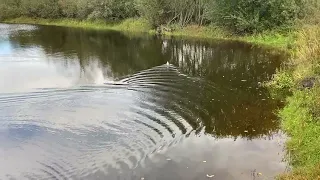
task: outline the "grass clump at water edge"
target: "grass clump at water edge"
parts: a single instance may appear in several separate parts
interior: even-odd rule
[[[121,21],[114,21],[116,22],[109,21],[109,22],[102,20],[88,20],[66,19],[46,19],[38,18],[22,17],[18,17],[20,18],[8,19],[2,22],[9,23],[34,24],[45,25],[65,26],[66,27],[78,27],[92,29],[100,29],[124,31],[137,32],[152,32],[151,27],[146,20],[139,18],[132,18]]]
[[[272,47],[281,48],[286,50],[290,50],[292,49],[294,45],[293,44],[295,37],[295,31],[291,31],[285,32],[277,31],[273,30],[275,31],[266,31],[262,33],[258,33],[248,36],[244,36],[239,38],[242,39],[246,40],[244,41],[250,42],[256,44],[262,44],[267,45]]]

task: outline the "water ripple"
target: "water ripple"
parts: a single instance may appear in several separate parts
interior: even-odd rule
[[[95,86],[86,85],[65,89],[50,88],[40,89],[36,92],[25,93],[5,94],[0,94],[1,120],[0,134],[13,139],[4,141],[8,146],[12,143],[24,150],[39,148],[40,158],[34,160],[38,162],[39,172],[32,175],[24,176],[33,179],[42,178],[57,179],[69,179],[73,177],[86,177],[95,172],[109,173],[107,169],[128,169],[136,167],[150,154],[157,152],[164,147],[169,147],[177,143],[179,138],[202,126],[199,117],[208,116],[208,111],[197,101],[192,102],[188,100],[197,96],[196,90],[189,91],[198,85],[196,81],[182,74],[173,66],[162,65],[134,74],[116,82],[108,82],[103,85]],[[59,157],[59,159],[49,163],[46,159],[48,157]],[[185,97],[186,89],[190,97]],[[26,142],[21,145],[20,141]],[[13,141],[14,137],[19,138]]]

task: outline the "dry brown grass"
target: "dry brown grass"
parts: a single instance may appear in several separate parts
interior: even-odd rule
[[[313,168],[309,169],[302,169],[296,170],[290,173],[284,174],[283,174],[277,179],[282,180],[320,180],[320,163],[319,165]]]
[[[307,76],[314,75],[315,71],[314,72],[314,68],[318,66],[320,61],[320,27],[317,25],[306,25],[297,33],[296,48],[294,58],[293,57],[292,63],[297,67],[293,74],[295,79],[299,80]]]

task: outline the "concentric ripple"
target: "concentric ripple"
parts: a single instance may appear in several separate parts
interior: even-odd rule
[[[176,67],[164,65],[139,72],[112,85],[108,83],[104,86],[81,86],[70,89],[50,89],[29,93],[22,93],[18,95],[0,95],[0,110],[1,126],[0,130],[2,146],[1,153],[5,156],[12,156],[33,152],[40,156],[23,156],[31,165],[25,165],[19,172],[15,171],[15,178],[26,177],[37,179],[38,177],[54,179],[83,178],[97,172],[108,173],[108,169],[112,168],[121,170],[135,168],[146,156],[162,147],[167,147],[182,136],[202,127],[201,118],[209,116],[208,111],[196,101],[192,102],[199,94],[197,88],[199,83],[181,74]],[[10,175],[11,167],[17,167],[20,161],[12,161],[12,158],[8,158],[10,167],[3,167]],[[19,146],[13,152],[4,150]],[[29,159],[28,157],[36,157],[39,159]],[[28,169],[27,167],[35,168],[35,170]]]

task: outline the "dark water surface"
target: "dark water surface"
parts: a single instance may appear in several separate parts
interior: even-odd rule
[[[194,39],[164,39],[159,37],[142,35],[126,35],[116,32],[97,31],[58,27],[0,24],[0,179],[79,179],[188,180],[216,179],[223,180],[270,179],[285,169],[286,165],[282,160],[284,136],[279,129],[279,122],[273,112],[279,107],[280,103],[270,98],[266,89],[260,87],[261,82],[268,80],[279,66],[284,57],[280,53],[236,42],[203,41]],[[171,65],[165,65],[168,60]]]

